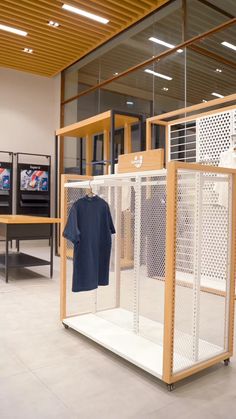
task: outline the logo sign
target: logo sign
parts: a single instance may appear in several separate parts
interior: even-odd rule
[[[135,156],[133,160],[132,159],[131,164],[135,166],[136,168],[140,168],[142,166],[143,162],[143,156]]]
[[[40,166],[36,166],[30,165],[30,169],[36,170],[40,170],[42,168]]]

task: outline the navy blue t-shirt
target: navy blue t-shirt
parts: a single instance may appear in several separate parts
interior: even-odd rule
[[[109,207],[106,201],[96,195],[92,197],[86,196],[73,203],[63,234],[64,237],[71,241],[74,245],[73,268],[73,277],[72,292],[88,291],[95,289],[99,286],[109,285],[109,267],[111,248],[111,234],[115,234],[115,229],[113,223]]]

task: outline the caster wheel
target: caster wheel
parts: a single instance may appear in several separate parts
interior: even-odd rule
[[[224,365],[227,366],[230,364],[230,359],[229,358],[225,360],[224,361]]]
[[[175,385],[173,383],[171,384],[167,384],[167,390],[170,392],[174,390],[175,389]]]
[[[62,323],[65,329],[69,329],[69,326],[67,324],[63,323]]]

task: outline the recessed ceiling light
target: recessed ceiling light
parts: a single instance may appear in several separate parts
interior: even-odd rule
[[[216,67],[215,72],[220,73],[222,73],[222,69],[217,68]]]
[[[236,51],[236,45],[230,43],[225,41],[221,42],[222,45],[227,47]]]
[[[154,76],[168,80],[172,80],[172,78],[168,76],[162,74],[149,69],[147,69],[143,70],[147,73],[154,75]]]
[[[112,74],[114,75],[115,76],[116,76],[120,73],[116,72]]]
[[[203,104],[204,103],[207,103],[208,101],[204,99],[202,99]]]
[[[51,20],[48,22],[49,27],[50,26],[56,28],[60,26],[61,25],[57,22],[55,22]]]
[[[164,91],[168,91],[169,90],[168,87],[163,87],[162,90]]]
[[[25,48],[24,47],[23,52],[30,54],[34,53],[33,52],[33,49]]]
[[[109,20],[94,14],[89,12],[87,12],[81,9],[71,6],[67,4],[64,4],[63,3],[62,8],[73,13],[75,13],[88,18],[104,24],[106,24],[110,21]]]
[[[170,48],[174,48],[175,46],[175,45],[168,43],[159,39],[154,37],[150,37],[149,40],[160,45],[166,46],[166,47]],[[178,49],[177,51],[178,53],[182,53],[183,51],[182,49]]]
[[[219,98],[224,98],[224,96],[218,93],[214,92],[213,91],[212,95]]]
[[[28,33],[22,30],[17,29],[12,27],[0,24],[0,30],[2,30],[12,33],[22,36],[27,36]]]
[[[134,102],[132,101],[126,101],[126,104],[129,105],[134,105]]]

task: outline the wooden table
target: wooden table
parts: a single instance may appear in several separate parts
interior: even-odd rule
[[[50,276],[52,279],[53,273],[53,225],[62,221],[58,218],[40,217],[17,215],[0,215],[0,239],[5,241],[5,253],[0,254],[0,267],[5,268],[5,279],[8,283],[8,276],[9,268],[17,268],[39,266],[50,265]],[[20,240],[40,240],[42,239],[49,239],[50,243],[50,260],[45,260],[20,252],[18,247],[18,251],[9,253],[9,241],[15,240],[19,243]]]

